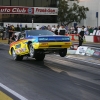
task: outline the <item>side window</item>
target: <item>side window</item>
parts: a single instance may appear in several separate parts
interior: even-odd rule
[[[24,34],[21,34],[21,35],[20,39],[24,39],[25,38]]]
[[[23,33],[22,32],[19,36],[19,40],[24,39],[25,38],[25,34]]]
[[[17,44],[15,47],[15,49],[21,48],[21,44]]]

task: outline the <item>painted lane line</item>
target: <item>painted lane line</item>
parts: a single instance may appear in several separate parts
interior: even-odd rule
[[[16,92],[6,86],[1,83],[0,82],[0,86],[7,91],[15,96],[21,100],[29,100],[27,99]]]

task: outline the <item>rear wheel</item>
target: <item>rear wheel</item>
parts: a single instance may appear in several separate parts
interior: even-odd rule
[[[67,48],[65,48],[60,50],[59,49],[59,54],[61,57],[65,57],[67,54]]]
[[[17,55],[14,49],[12,49],[12,53],[13,59],[19,61],[23,60],[23,56],[21,56]]]
[[[43,50],[37,50],[37,52],[35,54],[35,59],[38,61],[43,61],[45,57],[45,54]]]

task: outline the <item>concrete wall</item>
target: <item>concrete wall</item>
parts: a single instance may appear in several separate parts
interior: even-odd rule
[[[100,0],[78,0],[80,1],[79,4],[80,6],[84,6],[89,8],[89,11],[86,13],[87,17],[86,19],[81,21],[81,23],[79,23],[79,26],[85,25],[86,26],[97,27],[97,23],[96,12],[99,12],[98,25],[99,27],[100,25]],[[76,2],[74,1],[70,1],[69,3],[71,6],[73,2]]]
[[[97,12],[99,12],[99,18],[100,16],[100,9],[99,11],[100,7],[100,0],[80,0],[80,1],[79,5],[83,6],[82,5],[89,8],[89,11],[85,14],[87,14],[87,16],[86,20],[83,21],[83,24],[81,21],[81,25],[84,24],[85,26],[89,26],[96,27],[97,25],[96,11]],[[98,20],[99,23],[97,24],[100,25],[100,17]]]

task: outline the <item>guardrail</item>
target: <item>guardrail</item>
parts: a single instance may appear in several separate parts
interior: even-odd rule
[[[87,42],[100,43],[100,36],[98,35],[85,35],[85,38],[86,42]],[[69,36],[72,41],[78,41],[78,35],[76,34],[66,34],[66,36]]]

